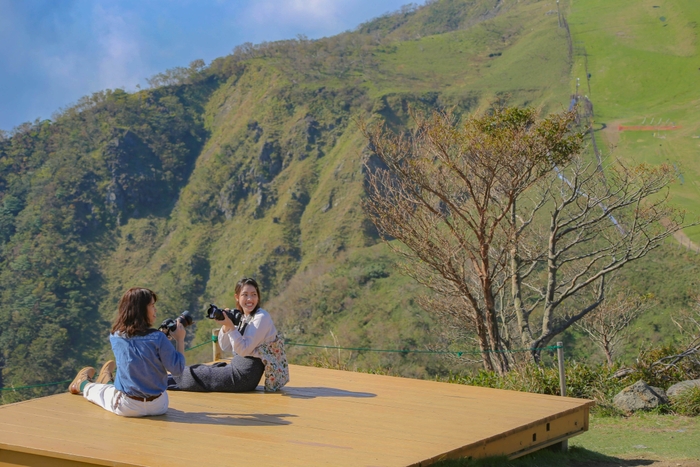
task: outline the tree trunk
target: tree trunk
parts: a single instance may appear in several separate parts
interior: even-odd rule
[[[474,316],[475,316],[474,321],[481,354],[486,370],[491,371],[497,371],[491,358],[490,346],[489,345],[486,327],[484,325],[484,318],[483,313],[479,310],[475,310]]]
[[[513,231],[514,238],[511,245],[510,254],[511,280],[511,291],[514,309],[516,314],[521,343],[527,347],[532,340],[532,334],[529,325],[529,320],[526,312],[523,306],[522,298],[520,270],[521,266],[521,260],[518,249],[519,241],[516,225],[516,204],[514,201],[511,207],[510,220]]]
[[[493,284],[489,275],[484,273],[481,280],[482,292],[484,297],[485,311],[485,320],[493,363],[499,375],[505,374],[509,368],[507,360],[504,355],[500,344],[501,342],[498,325],[497,315],[493,293]],[[482,265],[484,272],[488,271],[489,266],[488,259],[488,249],[485,249],[485,254],[482,258]]]
[[[602,345],[607,361],[609,367],[612,367],[614,363],[613,358],[612,346],[610,340],[606,338],[604,338],[602,344],[604,345]]]
[[[497,315],[493,306],[493,300],[490,301],[491,309],[486,309],[486,321],[492,359],[499,375],[503,375],[509,371],[509,367],[507,359],[504,354],[499,333],[497,319]]]

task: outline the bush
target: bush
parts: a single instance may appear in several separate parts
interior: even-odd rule
[[[501,389],[513,390],[543,394],[556,395],[560,394],[559,375],[557,367],[527,363],[516,367],[506,374],[501,376],[494,372],[482,370],[472,374],[460,375],[451,375],[447,380],[448,382]],[[612,397],[628,384],[629,379],[621,380],[613,377],[616,367],[611,368],[604,365],[591,365],[568,360],[565,365],[567,396],[595,400],[600,410],[610,412]]]
[[[676,413],[680,415],[692,416],[696,416],[700,415],[700,387],[694,387],[684,391],[678,395],[671,398],[671,409]]]
[[[666,389],[677,382],[688,380],[692,380],[700,378],[700,367],[690,358],[683,358],[673,364],[654,364],[665,358],[681,354],[686,349],[673,345],[666,345],[650,349],[646,349],[641,351],[634,366],[635,372],[628,378],[636,381],[641,379],[651,386],[660,387]]]

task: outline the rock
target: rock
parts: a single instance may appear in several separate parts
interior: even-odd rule
[[[613,402],[616,407],[624,411],[629,412],[640,410],[646,410],[655,408],[660,405],[668,403],[668,398],[662,388],[652,387],[641,380],[630,386],[625,388],[613,398]]]
[[[274,143],[270,141],[265,141],[262,146],[258,157],[261,163],[269,163],[271,159],[271,155],[275,152],[275,147]]]
[[[256,195],[256,207],[260,208],[261,207],[262,207],[264,203],[266,198],[265,193],[262,186],[259,186]]]
[[[669,387],[666,392],[669,397],[674,397],[679,395],[683,392],[688,390],[694,387],[700,387],[700,378],[695,380],[689,380],[680,382]]]
[[[334,190],[332,190],[329,196],[329,198],[328,203],[324,206],[322,207],[321,211],[324,213],[330,210],[333,206],[333,200]]]
[[[305,124],[306,128],[305,128],[307,144],[315,144],[317,139],[321,134],[319,127],[319,122],[314,119],[311,115],[307,115],[304,119]]]
[[[248,132],[252,135],[253,141],[257,143],[259,139],[263,132],[263,130],[259,125],[257,121],[252,121],[247,124],[247,126]]]

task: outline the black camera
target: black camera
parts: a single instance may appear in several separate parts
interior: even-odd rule
[[[206,315],[207,318],[217,320],[215,321],[220,321],[224,319],[224,313],[226,314],[235,326],[239,325],[244,314],[239,310],[235,309],[230,311],[218,308],[215,304],[211,304],[207,310]]]
[[[163,321],[160,326],[159,330],[167,335],[176,330],[178,322],[182,323],[183,327],[187,327],[193,323],[193,319],[189,311],[185,310],[179,317],[175,319],[169,318]]]

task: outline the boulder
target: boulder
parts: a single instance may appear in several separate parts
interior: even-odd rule
[[[669,387],[666,392],[669,397],[673,397],[677,396],[683,392],[690,389],[694,387],[700,387],[700,378],[695,380],[689,380],[680,382]]]
[[[616,395],[613,400],[615,407],[626,412],[631,412],[639,410],[645,410],[652,409],[669,402],[664,389],[652,387],[641,380],[630,386],[625,388]]]

